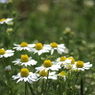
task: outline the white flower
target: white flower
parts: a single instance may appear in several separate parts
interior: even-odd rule
[[[68,69],[72,69],[74,64],[75,64],[75,59],[72,57],[67,57],[69,58],[65,58],[67,59],[65,60],[63,65],[64,67],[64,68]]]
[[[57,72],[49,72],[48,80],[49,79],[57,80],[57,76],[59,76],[55,73]]]
[[[38,53],[38,55],[42,55],[40,54],[48,52],[50,51],[46,49],[48,48],[43,46],[45,45],[42,45],[42,43],[39,43],[35,44],[34,48],[33,48],[29,51],[33,52],[35,53],[33,54]]]
[[[90,62],[83,63],[85,62],[82,61],[79,61],[75,62],[75,63],[73,67],[73,70],[81,70],[82,71],[90,69],[92,67],[92,63],[91,65]]]
[[[67,58],[64,56],[57,58],[54,63],[54,64],[59,65],[62,67],[66,68],[67,69],[72,69],[73,65],[74,65],[75,61],[73,57],[69,57]]]
[[[58,44],[55,42],[51,43],[50,44],[50,45],[45,44],[45,47],[47,47],[47,49],[51,51],[51,56],[53,54],[56,49],[59,54],[65,53],[68,53],[68,49],[66,48],[64,44]]]
[[[14,61],[11,62],[16,64],[14,65],[24,65],[25,67],[33,65],[37,65],[35,64],[38,62],[33,59],[31,58],[33,57],[28,57],[28,55],[24,54],[26,55],[21,55],[21,59],[16,59],[18,60]]]
[[[34,44],[29,44],[25,42],[20,43],[22,44],[14,44],[15,47],[12,48],[15,49],[18,51],[26,50],[30,51],[30,48],[32,48],[36,45]]]
[[[32,83],[32,82],[37,81],[37,75],[35,73],[31,72],[29,72],[27,68],[22,68],[20,72],[21,73],[16,74],[18,75],[14,75],[11,77],[15,80],[18,79],[16,83],[20,82],[21,81]]]
[[[52,64],[54,63],[49,60],[45,60],[42,66],[41,66],[34,68],[38,71],[42,70],[42,69],[46,68],[46,70],[53,70],[57,71],[61,68],[60,65],[58,65]]]
[[[5,57],[5,58],[10,57],[14,55],[14,51],[12,50],[4,50],[3,48],[1,49],[0,50],[0,58]]]
[[[59,78],[63,78],[66,82],[66,72],[64,71],[62,71],[58,74]]]
[[[50,79],[56,80],[57,79],[57,75],[56,72],[50,72],[45,68],[41,70],[40,71],[38,75],[39,79],[44,79],[42,78],[47,79],[47,78]]]
[[[0,24],[2,24],[6,23],[7,24],[13,20],[13,18],[6,18],[8,19],[3,18],[1,19],[0,20]]]
[[[52,65],[51,67],[47,67],[47,68],[42,65],[43,66],[41,66],[34,68],[38,71],[39,71],[45,68],[48,70],[51,70],[54,71],[52,70],[57,71],[61,68],[60,65]]]
[[[55,61],[54,63],[58,65],[64,65],[66,62],[66,57],[64,56],[60,57],[58,57]]]

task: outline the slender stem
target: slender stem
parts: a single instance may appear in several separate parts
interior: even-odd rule
[[[45,84],[45,88],[43,94],[44,95],[45,95],[46,92],[48,88],[47,89],[48,84],[48,81],[49,71],[48,69],[48,74],[47,79]]]
[[[12,95],[12,89],[10,79],[9,72],[6,72],[6,76],[8,83],[7,84],[9,88],[8,87],[10,95]]]
[[[44,89],[44,84],[45,86],[44,81],[44,77],[42,80],[42,84],[41,95],[43,93]]]
[[[25,95],[28,95],[27,86],[27,82],[25,82]]]
[[[76,84],[79,77],[80,72],[78,72],[76,76],[75,84]]]
[[[5,66],[4,57],[3,59],[2,57],[2,61],[4,68]]]
[[[80,84],[80,95],[83,95],[83,79],[81,79]]]
[[[34,94],[33,89],[29,83],[28,83],[31,93],[31,95],[35,95],[35,92]]]

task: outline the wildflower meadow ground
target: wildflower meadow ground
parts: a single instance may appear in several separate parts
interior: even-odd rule
[[[92,17],[94,11],[95,12],[94,6],[95,4],[95,0],[71,0],[73,1],[68,0],[64,1],[65,0],[48,0],[50,1],[24,0],[18,1],[12,0],[1,0],[0,3],[0,59],[0,93],[3,95],[95,95],[94,87],[95,85],[94,78],[95,80],[95,64],[94,66],[95,58],[95,43],[93,39],[95,38],[95,28],[94,30],[95,17],[93,17],[93,22],[89,22],[91,21],[90,17]],[[81,11],[81,7],[84,9]],[[87,30],[89,27],[89,31]]]

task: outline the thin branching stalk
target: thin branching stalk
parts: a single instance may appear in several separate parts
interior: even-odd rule
[[[49,70],[48,73],[47,79],[45,84],[45,88],[43,94],[44,95],[45,95],[45,92],[46,94],[48,87],[47,89],[48,83],[48,82]]]
[[[31,95],[35,95],[34,91],[33,90],[33,89],[29,83],[28,82],[29,89],[30,87]]]
[[[41,94],[42,94],[44,90],[45,82],[44,77],[42,81],[42,85]]]
[[[27,83],[26,81],[25,84],[25,95],[28,95]]]
[[[81,79],[80,84],[80,95],[83,95],[83,79]]]

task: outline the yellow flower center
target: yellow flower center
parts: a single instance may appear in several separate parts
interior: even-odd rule
[[[65,71],[61,71],[59,74],[60,77],[62,77],[66,75],[66,72]]]
[[[22,68],[20,72],[21,76],[23,77],[27,77],[29,74],[29,72],[27,68]]]
[[[53,48],[59,47],[57,46],[59,45],[55,42],[54,42],[49,45]]]
[[[45,69],[44,69],[40,71],[39,74],[41,76],[48,76],[48,71]]]
[[[0,49],[0,55],[1,55],[5,54],[5,50],[4,49]]]
[[[71,60],[71,64],[74,64],[75,60],[73,57],[70,57],[67,59]]]
[[[51,67],[52,66],[52,62],[49,60],[45,60],[44,63],[44,67]]]
[[[67,64],[66,69],[70,69],[71,70],[72,69],[72,65],[68,65]]]
[[[84,62],[82,61],[77,61],[76,63],[76,67],[79,68],[80,68],[84,67]]]
[[[37,51],[38,50],[41,50],[43,47],[42,43],[37,43],[35,47]]]
[[[60,59],[60,61],[65,61],[66,59],[66,57],[62,56]]]
[[[3,17],[0,21],[1,22],[7,20],[4,18]]]
[[[27,62],[29,60],[28,55],[24,54],[26,55],[21,55],[21,62]]]
[[[28,43],[24,42],[23,42],[19,45],[22,47],[27,47],[28,45]]]

